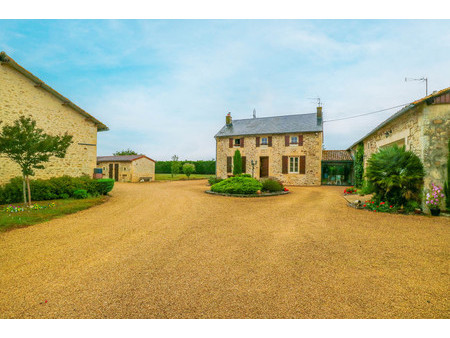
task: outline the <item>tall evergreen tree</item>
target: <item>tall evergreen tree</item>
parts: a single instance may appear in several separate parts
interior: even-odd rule
[[[233,175],[237,175],[242,174],[242,159],[241,154],[239,150],[236,150],[234,155],[233,162]]]

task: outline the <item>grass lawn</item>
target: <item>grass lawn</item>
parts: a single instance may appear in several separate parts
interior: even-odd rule
[[[106,200],[106,196],[101,196],[85,199],[62,199],[50,201],[36,201],[32,203],[42,206],[48,206],[51,202],[55,203],[55,207],[37,210],[28,210],[21,212],[13,213],[9,213],[4,210],[8,205],[0,206],[0,232],[6,231],[15,228],[27,226],[47,221],[60,216],[77,212],[99,204]],[[15,203],[14,206],[21,206],[24,204]]]
[[[182,180],[186,180],[188,179],[186,175],[182,174],[173,175],[175,176],[173,178],[171,174],[155,174],[156,178],[156,181],[164,181],[171,180],[175,181]],[[212,176],[216,176],[214,175],[213,175],[193,174],[191,174],[189,179],[191,180],[198,179],[207,179]]]

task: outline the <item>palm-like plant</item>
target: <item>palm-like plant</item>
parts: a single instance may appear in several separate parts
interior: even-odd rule
[[[395,146],[380,149],[379,152],[372,154],[368,161],[368,166],[366,172],[366,179],[373,184],[376,195],[382,199],[401,206],[410,200],[420,200],[420,195],[423,186],[424,170],[423,166],[419,158],[412,151],[406,151],[404,147]]]

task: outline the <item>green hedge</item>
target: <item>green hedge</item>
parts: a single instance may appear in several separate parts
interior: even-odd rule
[[[262,185],[262,189],[263,191],[274,192],[282,191],[284,190],[284,186],[283,185],[279,180],[271,178],[269,178],[261,180]]]
[[[214,175],[215,173],[215,160],[205,161],[191,161],[185,160],[187,161],[179,161],[180,167],[180,168],[186,163],[191,163],[195,165],[196,171],[197,174]],[[155,165],[155,173],[171,173],[171,169],[172,161],[158,161]]]
[[[245,176],[237,176],[235,177],[231,177],[227,179],[215,184],[211,186],[211,191],[220,193],[237,194],[255,194],[257,191],[262,189],[262,184],[257,180],[253,178]]]
[[[84,190],[91,196],[104,195],[113,189],[114,183],[114,179],[104,179],[96,180],[92,179],[87,176],[79,177],[61,176],[63,177],[57,177],[46,180],[38,179],[34,180],[30,180],[30,185],[32,200],[36,201],[41,200],[66,199],[64,198],[74,197],[74,192],[78,190]],[[23,198],[22,177],[17,177],[10,180],[10,182],[0,187],[0,204],[4,204],[22,202]]]

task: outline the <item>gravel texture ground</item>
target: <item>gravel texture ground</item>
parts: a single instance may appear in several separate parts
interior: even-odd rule
[[[347,207],[340,187],[292,187],[289,195],[254,199],[230,198],[205,194],[206,181],[178,182],[134,184],[116,184],[111,199],[106,203],[78,213],[37,225],[0,234],[0,317],[5,318],[449,318],[449,255],[450,223],[448,218],[379,214]]]

